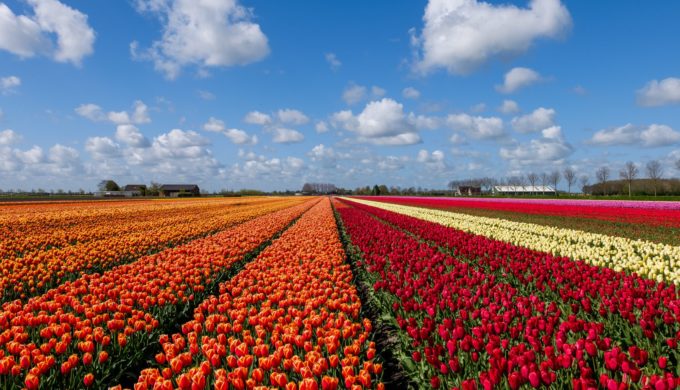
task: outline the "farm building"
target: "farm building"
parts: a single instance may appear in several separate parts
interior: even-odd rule
[[[198,186],[194,184],[165,184],[160,187],[160,195],[163,197],[177,197],[200,196],[200,190]]]
[[[132,196],[140,196],[145,195],[147,186],[143,184],[129,184],[124,187],[124,192],[129,192],[133,194]]]
[[[455,191],[455,195],[458,196],[477,196],[481,195],[481,187],[479,186],[458,186]]]
[[[498,195],[555,195],[556,191],[553,187],[549,186],[493,186],[493,194]]]

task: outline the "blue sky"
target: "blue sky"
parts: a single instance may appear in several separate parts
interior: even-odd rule
[[[549,0],[480,2],[472,0],[388,1],[356,2],[185,0],[68,1],[64,0],[0,0],[0,188],[93,189],[101,179],[112,178],[119,182],[193,182],[210,191],[223,188],[298,189],[305,182],[331,182],[347,188],[376,184],[444,188],[449,180],[483,176],[501,177],[571,167],[590,178],[598,167],[608,165],[615,174],[628,159],[642,165],[653,158],[663,161],[665,176],[680,176],[673,163],[680,157],[680,27],[680,2],[661,1],[648,3],[603,1],[594,2]]]

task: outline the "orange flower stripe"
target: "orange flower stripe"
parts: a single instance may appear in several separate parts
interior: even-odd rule
[[[256,198],[252,199],[222,199],[182,201],[139,201],[117,202],[111,206],[99,201],[99,208],[85,204],[82,209],[74,208],[71,204],[0,206],[0,212],[9,211],[0,218],[0,232],[4,233],[0,246],[0,302],[33,296],[85,272],[101,271],[135,259],[143,255],[172,246],[228,228],[251,218],[300,203],[299,199]]]
[[[379,380],[383,367],[374,361],[375,345],[369,340],[371,321],[360,317],[361,305],[338,233],[330,202],[327,198],[314,207],[237,275],[220,286],[220,295],[211,297],[201,303],[194,312],[194,319],[182,325],[182,334],[160,336],[162,352],[156,355],[157,366],[143,370],[134,390],[176,388],[252,389],[260,386],[293,389],[382,388]]]
[[[19,300],[3,304],[0,314],[0,388],[78,388],[91,385],[100,387],[110,375],[116,375],[121,362],[128,361],[139,351],[143,351],[158,334],[158,326],[172,324],[182,312],[207,295],[206,289],[220,277],[235,263],[270,239],[316,203],[316,199],[253,219],[217,234],[141,258],[132,263],[116,267],[104,273],[86,274],[71,282],[66,282],[42,295],[23,303]],[[271,211],[271,205],[265,204],[258,207]],[[251,217],[263,211],[251,210]]]

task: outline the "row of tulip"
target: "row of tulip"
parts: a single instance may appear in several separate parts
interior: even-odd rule
[[[155,219],[163,220],[170,219],[180,222],[183,216],[185,220],[195,214],[212,215],[219,211],[246,203],[255,203],[266,201],[266,197],[258,200],[212,199],[172,201],[144,201],[110,202],[106,201],[69,203],[55,202],[4,205],[0,207],[0,230],[3,234],[3,239],[0,243],[0,257],[27,255],[36,251],[71,245],[76,242],[85,242],[106,237],[112,234],[123,234],[125,231],[115,230],[116,225],[129,224],[134,227],[137,223],[149,224]]]
[[[376,346],[370,341],[371,321],[361,318],[361,302],[352,283],[353,277],[345,256],[329,201],[325,199],[301,218],[234,277],[220,285],[220,295],[210,297],[196,308],[192,320],[182,325],[180,333],[160,336],[161,351],[156,356],[156,366],[142,370],[135,389],[211,388],[220,389],[252,389],[261,386],[291,389],[384,388],[379,381],[383,366],[374,360]]]
[[[679,292],[674,284],[665,284],[601,267],[592,266],[583,262],[555,256],[445,227],[439,224],[352,202],[352,205],[438,248],[443,248],[460,260],[471,259],[469,265],[508,283],[525,295],[534,295],[544,300],[561,303],[564,314],[571,314],[601,322],[605,325],[604,335],[614,338],[631,337],[657,355],[665,354],[664,345],[669,347],[676,346],[680,340],[680,299]]]
[[[16,301],[3,304],[0,314],[0,388],[25,387],[29,389],[44,388],[77,388],[85,386],[100,387],[119,376],[125,369],[138,363],[155,338],[166,329],[171,327],[198,303],[215,290],[213,286],[246,260],[244,256],[258,249],[312,206],[317,200],[307,202],[256,218],[217,234],[141,258],[132,263],[116,267],[104,273],[86,274],[72,282],[66,282],[42,295],[30,299],[25,303]]]
[[[670,282],[676,284],[680,283],[680,247],[580,231],[476,216],[458,213],[359,199],[354,198],[356,202],[441,224],[453,228],[546,253],[582,260],[594,266],[610,268],[614,270],[637,274],[653,280]]]
[[[422,388],[457,388],[468,389],[501,387],[516,389],[522,386],[558,388],[624,388],[633,387],[668,389],[680,386],[678,366],[677,346],[663,346],[664,355],[655,355],[635,343],[640,340],[608,337],[605,325],[600,321],[563,310],[563,302],[547,301],[535,295],[527,295],[490,270],[495,266],[492,260],[476,266],[474,260],[460,253],[453,257],[429,245],[357,208],[347,206],[338,208],[338,212],[353,244],[361,250],[364,267],[375,279],[374,288],[384,300],[385,315],[394,315],[411,356],[402,365],[416,368],[414,378]]]
[[[66,280],[73,279],[85,272],[99,272],[120,264],[131,261],[141,256],[228,228],[249,219],[299,203],[298,199],[282,200],[269,199],[265,201],[244,201],[239,205],[231,206],[213,202],[209,208],[197,207],[148,212],[133,216],[128,215],[126,221],[105,221],[98,218],[93,219],[102,227],[93,228],[88,222],[81,226],[78,219],[69,218],[62,228],[51,228],[47,230],[54,236],[59,236],[64,231],[69,238],[80,234],[80,241],[74,244],[42,250],[37,250],[17,256],[5,256],[0,263],[0,302],[5,302],[15,299],[22,299],[42,293]],[[30,242],[30,234],[25,240]]]

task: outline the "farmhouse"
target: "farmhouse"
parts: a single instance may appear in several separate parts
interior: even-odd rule
[[[160,186],[160,196],[165,197],[179,197],[200,196],[200,190],[198,186],[194,184],[165,184]]]
[[[458,186],[455,191],[455,195],[458,196],[477,196],[481,195],[481,187],[479,186]]]
[[[132,196],[140,196],[145,195],[147,186],[143,184],[129,184],[124,187],[124,191],[132,194]]]
[[[556,191],[553,187],[549,186],[493,186],[493,194],[498,195],[555,195]]]

